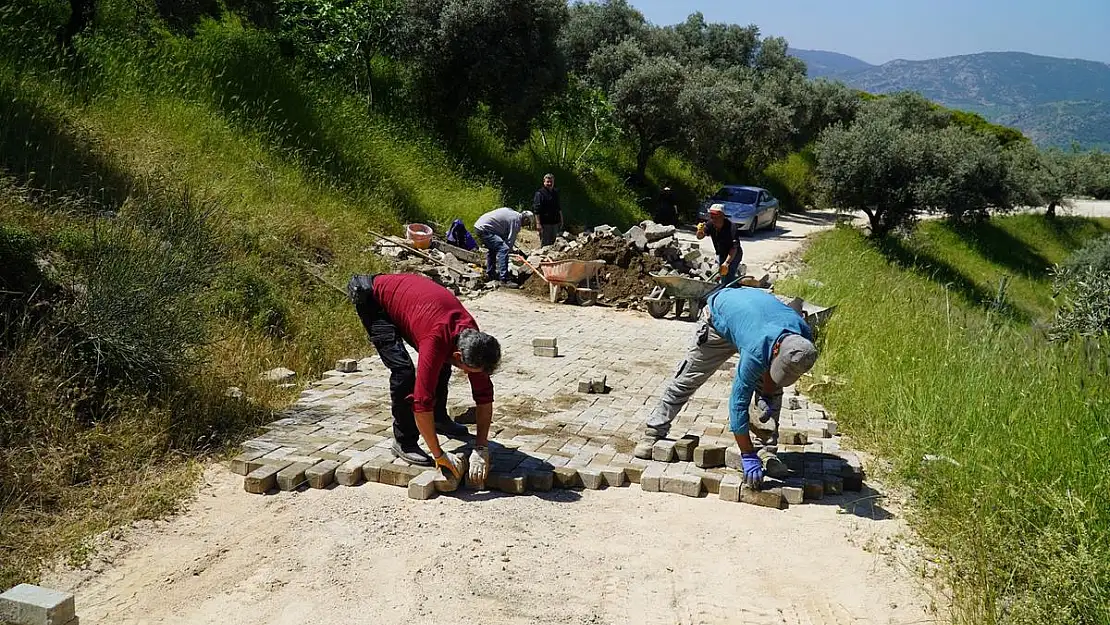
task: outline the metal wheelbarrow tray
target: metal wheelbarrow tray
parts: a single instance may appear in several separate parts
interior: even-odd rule
[[[681,317],[684,304],[688,304],[691,317],[696,318],[705,304],[706,297],[719,286],[717,282],[708,282],[678,275],[663,275],[651,273],[651,277],[656,284],[650,295],[646,296],[645,300],[649,314],[655,318],[663,318],[674,308],[676,317]]]
[[[550,299],[552,303],[559,302],[561,294],[565,294],[568,301],[572,292],[580,305],[591,305],[596,301],[598,282],[597,274],[606,266],[605,260],[569,260],[543,261],[538,265],[542,276],[549,285]],[[586,288],[579,288],[579,284],[586,283]]]

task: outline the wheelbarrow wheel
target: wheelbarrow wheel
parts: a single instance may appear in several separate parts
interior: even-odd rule
[[[553,303],[572,303],[574,300],[574,288],[569,288],[561,284],[549,284],[550,290],[550,301]]]
[[[665,299],[661,299],[659,300],[649,300],[647,303],[647,310],[652,317],[658,319],[662,319],[671,311],[674,304],[671,300]]]
[[[592,306],[596,303],[598,290],[586,288],[576,288],[575,295],[580,306]]]

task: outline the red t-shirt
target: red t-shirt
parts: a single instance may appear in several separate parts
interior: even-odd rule
[[[424,276],[412,274],[390,274],[376,276],[373,282],[374,296],[396,326],[401,335],[419,353],[414,392],[412,399],[414,412],[430,412],[434,410],[436,388],[440,372],[456,350],[456,339],[463,329],[479,329],[475,320],[451,292]],[[473,399],[479,405],[493,403],[493,387],[489,375],[484,373],[468,373]]]

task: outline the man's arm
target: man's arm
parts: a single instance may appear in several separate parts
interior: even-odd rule
[[[476,406],[476,447],[484,447],[488,445],[488,437],[492,422],[493,406],[492,402]]]
[[[741,350],[740,357],[730,399],[730,429],[733,433],[738,445],[743,452],[753,452],[754,448],[749,433],[749,406],[753,393],[757,387],[761,376],[760,368],[754,359]]]
[[[415,412],[415,420],[419,431],[434,458],[440,457],[443,452],[438,442],[438,437],[435,430],[434,415],[431,410],[426,412]]]
[[[533,202],[533,211],[535,218],[533,223],[536,231],[541,231],[541,218],[542,196],[541,192],[537,191],[534,195]]]
[[[448,354],[447,348],[435,339],[426,339],[416,347],[419,354],[413,396],[413,404],[415,420],[419,431],[433,456],[437,457],[442,454],[435,429],[434,420],[434,410],[439,373],[446,362]]]

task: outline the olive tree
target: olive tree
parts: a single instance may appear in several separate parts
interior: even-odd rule
[[[636,175],[642,180],[650,158],[660,147],[679,143],[687,130],[680,105],[680,100],[686,85],[688,71],[674,59],[665,57],[649,59],[624,74],[614,85],[609,96],[613,109],[615,122],[636,144],[637,164]]]
[[[569,70],[580,75],[585,73],[592,57],[596,51],[607,46],[617,44],[624,40],[637,38],[646,27],[646,21],[643,14],[628,4],[627,0],[604,0],[600,2],[584,2],[580,0],[570,6],[559,39],[559,47],[567,62]]]

